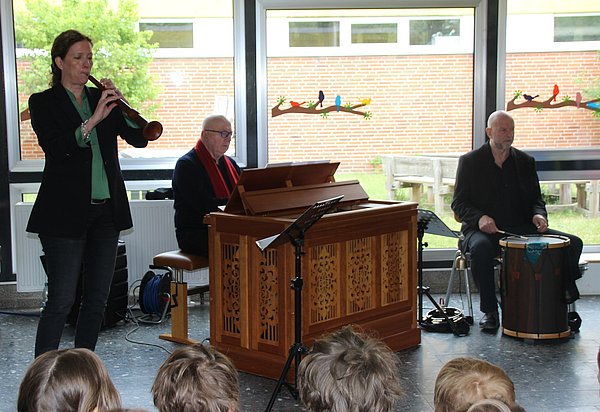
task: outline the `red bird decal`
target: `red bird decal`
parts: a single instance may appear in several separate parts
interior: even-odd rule
[[[559,93],[559,88],[557,84],[554,85],[553,94],[553,101],[556,101],[556,97]]]
[[[304,104],[306,103],[304,102],[300,103],[293,101],[290,102],[290,103],[292,107],[299,107]]]

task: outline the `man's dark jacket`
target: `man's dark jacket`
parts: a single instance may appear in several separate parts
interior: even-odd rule
[[[486,143],[481,147],[460,157],[458,165],[452,209],[456,217],[462,221],[462,231],[465,235],[474,230],[479,230],[478,221],[484,214],[496,218],[493,214],[494,207],[501,202],[501,194],[491,182],[494,171],[498,166],[495,164],[490,145]],[[522,217],[522,221],[531,223],[534,215],[539,214],[547,218],[547,213],[540,189],[534,158],[516,148],[511,148],[511,156],[514,157],[518,182],[519,197],[521,201],[521,207],[518,212]]]
[[[175,213],[175,226],[177,231],[192,231],[203,230],[207,236],[207,226],[203,221],[204,216],[211,212],[217,211],[219,206],[227,205],[228,197],[216,197],[209,175],[196,153],[195,149],[191,149],[177,161],[173,174],[172,182]],[[224,163],[226,155],[219,159],[218,165],[225,179],[228,179]],[[239,175],[241,170],[233,158],[228,157]],[[231,187],[231,182],[226,181],[227,185]]]
[[[496,166],[489,142],[479,148],[460,157],[457,172],[453,202],[451,206],[456,218],[463,222],[461,230],[464,236],[463,245],[468,244],[469,236],[479,230],[479,220],[483,215],[487,215],[495,219],[493,212],[495,205],[500,204],[500,191],[491,183],[493,178]],[[537,214],[544,216],[548,220],[545,203],[542,197],[538,178],[533,157],[515,148],[511,148],[511,154],[514,158],[518,183],[519,197],[521,201],[521,206],[518,212],[522,218],[521,220],[533,226],[532,217]],[[572,259],[569,253],[565,253],[565,264],[566,273],[564,277],[565,295],[566,302],[570,303],[578,298],[579,294],[575,281],[581,276],[577,268],[578,262],[568,261]],[[503,228],[508,231],[512,228]]]

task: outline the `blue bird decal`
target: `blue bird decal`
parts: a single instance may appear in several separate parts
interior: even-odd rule
[[[593,109],[596,110],[600,109],[600,102],[591,102],[587,103],[587,105],[588,107]]]
[[[340,111],[341,103],[341,98],[338,94],[335,99],[336,111],[338,112]]]
[[[539,95],[532,96],[527,94],[523,94],[523,98],[526,100],[530,102],[534,100],[535,98],[539,96]]]

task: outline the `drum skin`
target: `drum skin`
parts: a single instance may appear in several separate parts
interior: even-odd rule
[[[555,339],[571,336],[568,324],[568,308],[563,299],[564,293],[563,278],[565,269],[564,265],[566,248],[569,244],[569,239],[563,236],[551,235],[530,235],[525,239],[512,236],[499,240],[502,251],[502,269],[501,284],[503,333],[510,336],[528,339]]]

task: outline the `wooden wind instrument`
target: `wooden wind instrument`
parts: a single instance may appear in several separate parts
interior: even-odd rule
[[[127,117],[141,128],[143,129],[143,135],[146,140],[153,141],[157,139],[161,136],[163,129],[162,124],[157,121],[153,121],[149,122],[142,117],[137,111],[129,106],[129,104],[122,99],[115,100],[119,107]],[[90,82],[92,83],[102,91],[106,88],[94,77],[90,73],[89,78]]]

